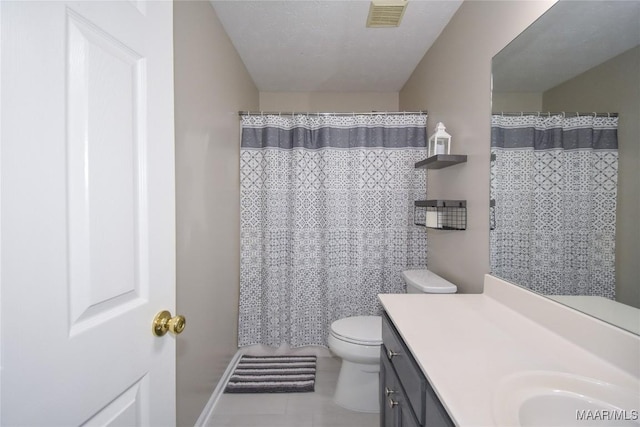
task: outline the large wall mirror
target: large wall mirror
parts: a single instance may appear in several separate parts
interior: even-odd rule
[[[492,274],[568,305],[640,335],[640,1],[565,1],[561,0],[494,57],[492,63],[491,212],[490,250]]]

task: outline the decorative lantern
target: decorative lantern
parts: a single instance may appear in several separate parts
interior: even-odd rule
[[[450,148],[451,136],[444,130],[446,129],[442,122],[438,122],[435,132],[429,139],[428,148],[428,157],[430,157],[439,154],[450,154]]]

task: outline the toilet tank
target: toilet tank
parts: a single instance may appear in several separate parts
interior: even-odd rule
[[[407,286],[407,293],[436,293],[440,294],[449,293],[456,293],[457,289],[457,286],[434,273],[426,269],[416,269],[414,270],[407,270],[402,272],[403,279],[404,279]]]

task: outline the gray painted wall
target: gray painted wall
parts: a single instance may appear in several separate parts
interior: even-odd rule
[[[429,113],[429,135],[438,121],[443,121],[452,137],[452,154],[468,154],[468,163],[428,172],[428,199],[466,199],[468,208],[468,228],[464,231],[428,230],[428,266],[436,273],[457,284],[462,293],[478,293],[482,291],[484,274],[489,272],[489,179],[491,95],[490,90],[491,58],[551,6],[556,1],[465,1],[420,63],[400,93],[400,110],[427,109]]]
[[[537,112],[542,110],[542,93],[512,92],[504,92],[500,93],[493,91],[491,100],[493,113],[510,112]]]
[[[260,92],[260,109],[264,111],[303,112],[360,112],[383,111],[397,111],[399,103],[399,94],[386,92],[271,92]]]
[[[187,317],[187,328],[177,339],[177,426],[193,426],[237,349],[237,329],[239,274],[239,129],[238,110],[256,110],[259,104],[259,94],[209,2],[201,1],[175,1],[174,6],[174,33],[177,238],[177,311]]]

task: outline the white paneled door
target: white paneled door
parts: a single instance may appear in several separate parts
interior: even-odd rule
[[[175,261],[172,2],[131,0],[66,2],[0,1],[0,99],[0,309],[1,319],[0,424],[9,426],[140,425],[175,425],[175,336],[156,337],[152,333],[152,320],[159,310],[175,310]]]

